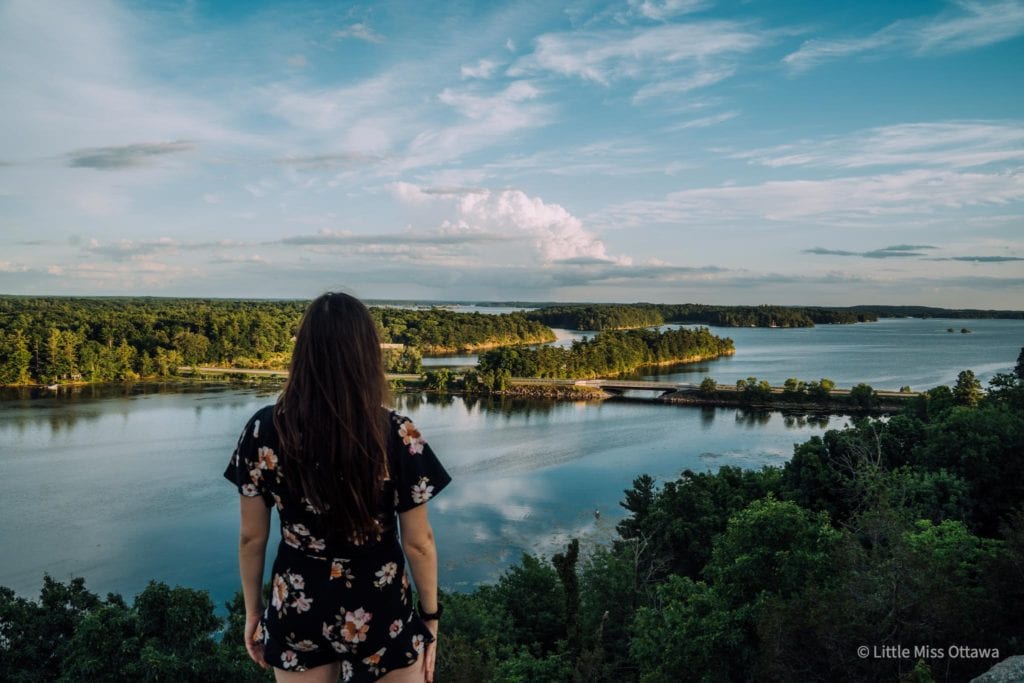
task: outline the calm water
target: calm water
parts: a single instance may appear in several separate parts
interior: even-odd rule
[[[237,496],[221,475],[243,422],[274,395],[254,390],[228,389],[198,393],[170,393],[86,399],[56,398],[0,402],[0,477],[5,483],[6,514],[0,520],[0,583],[26,595],[37,593],[44,571],[62,579],[81,574],[94,591],[134,594],[150,579],[208,589],[219,603],[236,590]],[[728,463],[746,466],[784,462],[795,444],[824,429],[777,413],[749,416],[734,410],[706,410],[630,402],[594,404],[443,400],[418,394],[398,396],[399,409],[415,419],[455,479],[430,505],[439,543],[442,585],[459,590],[494,578],[523,551],[552,553],[572,535],[599,542],[610,537],[621,511],[617,504],[635,476],[644,471],[663,479],[688,468],[703,470]],[[832,418],[830,426],[843,424],[843,418]]]
[[[44,571],[62,579],[82,574],[93,591],[136,594],[150,578],[209,590],[218,602],[228,598],[238,586],[236,563],[237,496],[220,476],[241,427],[255,410],[275,397],[266,391],[209,387],[188,393],[136,393],[86,388],[80,395],[0,401],[0,479],[4,484],[6,511],[0,521],[0,583],[28,596],[37,593]],[[457,590],[492,580],[524,551],[551,554],[572,535],[597,542],[610,538],[621,510],[617,504],[635,476],[645,472],[664,480],[687,468],[706,470],[729,464],[752,467],[785,461],[796,443],[846,422],[834,416],[826,425],[772,413],[750,414],[731,409],[707,409],[612,401],[601,404],[448,399],[412,394],[398,397],[398,408],[416,420],[456,480],[430,505],[441,552],[441,582]],[[1011,368],[1024,341],[1024,321],[899,320],[849,326],[822,326],[807,330],[717,329],[737,341],[735,357],[673,369],[667,374],[685,382],[709,375],[724,383],[753,374],[779,384],[787,377],[830,377],[843,386],[863,381],[884,389],[908,384],[917,389],[952,382],[960,369],[971,368],[983,379]],[[946,327],[973,329],[973,334],[946,333]]]
[[[811,328],[784,329],[708,327],[714,335],[734,339],[736,354],[713,361],[669,367],[636,375],[643,378],[699,383],[707,375],[725,385],[753,375],[779,386],[790,376],[805,380],[832,379],[842,388],[865,382],[876,388],[897,390],[906,384],[918,391],[942,384],[953,385],[960,370],[971,369],[985,384],[995,373],[1011,371],[1024,344],[1024,320],[974,320],[887,318],[876,322],[847,325],[822,325]],[[424,358],[424,366],[470,366],[476,363],[476,355]],[[574,340],[599,334],[593,331],[556,330],[559,340],[552,344],[566,346]],[[673,324],[659,328],[698,327]],[[962,327],[972,330],[969,335],[959,332]]]

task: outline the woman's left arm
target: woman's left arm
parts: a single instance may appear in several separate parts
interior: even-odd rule
[[[239,564],[246,612],[245,641],[246,648],[251,658],[262,667],[269,668],[263,657],[263,641],[254,639],[264,608],[262,592],[265,556],[270,527],[270,510],[261,497],[252,497],[240,496],[241,515],[239,549]]]

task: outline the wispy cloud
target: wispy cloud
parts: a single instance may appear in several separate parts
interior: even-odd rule
[[[139,167],[152,164],[158,157],[190,151],[196,148],[195,143],[187,141],[173,141],[175,142],[148,143],[80,149],[67,154],[67,165],[71,167],[84,168],[91,168],[99,170],[116,170]]]
[[[384,37],[371,28],[369,25],[363,22],[354,23],[344,28],[336,30],[333,34],[334,37],[339,39],[352,38],[373,43],[380,43],[384,41]]]
[[[965,168],[1001,162],[1024,162],[1024,123],[1017,121],[946,121],[942,122],[900,124],[878,127],[823,139],[810,139],[783,145],[734,154],[733,158],[746,159],[753,163],[774,168],[793,166],[856,168],[872,166],[945,166],[953,168]]]
[[[340,152],[336,153],[305,155],[287,155],[274,159],[275,163],[302,169],[324,169],[360,165],[365,165],[381,161],[385,157],[361,152]]]
[[[640,102],[658,95],[682,92],[712,84],[728,76],[731,66],[727,60],[762,46],[770,39],[768,34],[731,21],[703,21],[624,29],[613,29],[544,34],[537,38],[534,52],[521,58],[508,70],[511,75],[519,75],[542,72],[562,76],[579,78],[606,86],[619,81],[670,82],[665,86],[648,86],[637,93]]]
[[[657,21],[663,21],[681,15],[703,10],[710,6],[711,2],[706,0],[629,0],[630,10],[646,18]]]
[[[463,65],[460,69],[460,74],[463,79],[489,79],[495,74],[501,63],[487,59],[481,59],[474,65]]]
[[[455,245],[475,243],[491,243],[513,240],[515,236],[469,229],[451,229],[447,231],[423,232],[409,232],[371,235],[325,229],[315,234],[307,235],[298,235],[282,238],[279,244],[301,246],[346,245],[378,245],[392,248],[401,245]]]
[[[610,223],[624,227],[649,224],[681,224],[685,225],[720,224],[755,218],[770,222],[813,218],[820,223],[836,223],[857,217],[877,222],[882,219],[891,221],[923,215],[946,214],[953,210],[971,206],[994,205],[1024,200],[1024,171],[1017,170],[998,173],[972,173],[927,169],[917,169],[897,173],[813,180],[770,181],[759,184],[689,189],[671,193],[661,200],[633,201],[609,207],[604,211]]]
[[[803,250],[802,253],[821,255],[830,255],[853,256],[874,259],[901,258],[920,257],[928,255],[923,250],[933,250],[938,248],[930,245],[896,245],[878,249],[860,252],[843,250],[839,250],[816,247]]]
[[[938,258],[931,260],[947,260],[968,262],[981,263],[1000,263],[1024,261],[1024,257],[1002,256],[958,256],[954,257]]]
[[[1006,0],[987,2],[962,0],[955,3],[956,10],[947,11],[935,17],[913,20],[901,20],[890,24],[868,36],[830,40],[808,40],[796,51],[786,56],[783,61],[795,73],[806,71],[826,62],[855,55],[869,55],[874,57],[886,52],[900,51],[921,56],[953,53],[985,46],[1011,39],[1024,33],[1024,3],[1019,0]]]

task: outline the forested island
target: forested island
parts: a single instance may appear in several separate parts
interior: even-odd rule
[[[574,540],[551,558],[526,555],[495,582],[464,593],[445,593],[436,680],[454,683],[734,681],[965,681],[1024,648],[1024,352],[1013,372],[994,376],[985,394],[955,394],[944,386],[925,392],[888,420],[861,419],[797,445],[786,465],[752,470],[724,466],[716,472],[684,471],[678,479],[661,482],[639,475],[620,503],[627,512],[608,544],[582,544]],[[79,578],[63,583],[45,577],[39,600],[26,599],[0,587],[0,670],[6,680],[110,680],[271,681],[272,675],[251,663],[242,644],[244,608],[240,593],[227,603],[227,618],[219,618],[205,590],[152,583],[130,603],[118,595],[97,596]],[[909,646],[932,648],[908,657],[865,657],[858,649]]]
[[[479,354],[478,368],[481,375],[494,377],[503,374],[512,377],[563,378],[591,378],[626,374],[643,367],[697,361],[727,355],[732,355],[735,351],[732,339],[714,336],[705,328],[683,329],[662,332],[646,329],[605,332],[593,338],[574,342],[569,348],[549,346],[499,348]]]

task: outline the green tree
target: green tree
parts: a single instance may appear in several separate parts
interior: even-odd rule
[[[863,383],[859,383],[850,389],[849,396],[850,401],[856,406],[863,409],[869,409],[877,405],[877,394],[871,386]]]
[[[724,533],[715,540],[711,559],[705,571],[719,593],[733,605],[752,603],[764,592],[785,596],[801,592],[807,585],[823,581],[829,575],[830,557],[840,538],[839,532],[832,528],[826,514],[810,512],[789,501],[779,501],[770,497],[754,502],[731,517]]]
[[[749,607],[731,608],[710,585],[684,577],[673,575],[657,590],[656,607],[644,607],[639,610],[633,623],[630,653],[641,683],[661,683],[667,681],[733,681],[750,680],[754,661],[754,649],[749,637]]]
[[[958,375],[956,383],[953,389],[953,395],[956,403],[960,405],[973,406],[977,405],[983,395],[981,383],[975,376],[972,370],[963,370]]]

